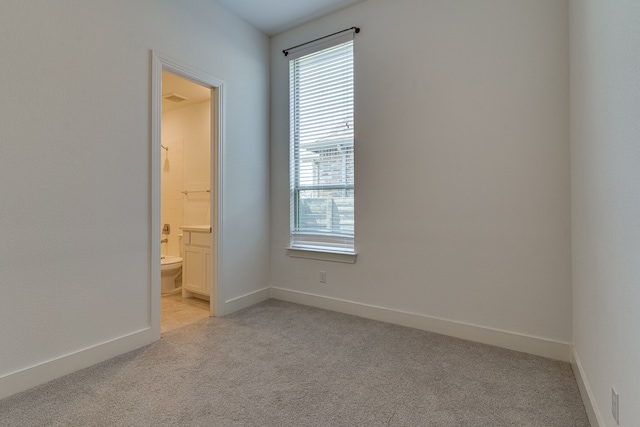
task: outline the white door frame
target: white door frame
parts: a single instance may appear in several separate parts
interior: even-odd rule
[[[150,315],[149,319],[150,325],[156,339],[160,339],[160,305],[161,283],[160,265],[161,215],[161,133],[162,111],[162,71],[167,71],[198,84],[211,88],[211,149],[210,204],[212,235],[211,241],[213,270],[210,300],[210,312],[212,316],[221,316],[225,314],[224,286],[222,280],[222,206],[224,127],[224,81],[162,54],[152,51],[151,99],[152,97],[151,113],[151,234],[150,250],[151,256],[149,295]]]

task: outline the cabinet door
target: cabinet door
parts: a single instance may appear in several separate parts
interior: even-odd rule
[[[208,296],[210,293],[213,278],[212,276],[212,256],[211,249],[207,248],[203,249],[204,259],[204,266],[205,270],[204,277],[205,280],[204,285],[204,290]]]
[[[198,292],[204,292],[204,262],[203,249],[185,246],[184,250],[183,277],[183,285],[186,290],[190,290]]]

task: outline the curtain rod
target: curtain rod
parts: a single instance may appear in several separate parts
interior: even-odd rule
[[[343,30],[312,40],[283,50],[284,56],[288,56],[290,50],[312,43],[341,33],[353,30],[356,34],[360,32],[360,28],[355,26],[347,29]]]

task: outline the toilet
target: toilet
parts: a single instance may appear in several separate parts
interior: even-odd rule
[[[164,294],[172,292],[175,290],[180,288],[180,284],[176,282],[177,277],[181,274],[182,266],[182,258],[174,256],[161,256],[161,293]]]

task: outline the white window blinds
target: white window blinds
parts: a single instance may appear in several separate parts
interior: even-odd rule
[[[291,247],[296,248],[354,253],[354,83],[353,40],[290,60],[290,205]]]

